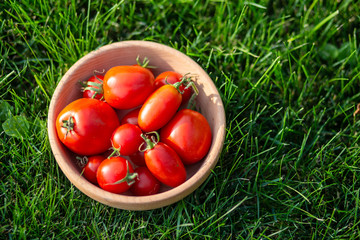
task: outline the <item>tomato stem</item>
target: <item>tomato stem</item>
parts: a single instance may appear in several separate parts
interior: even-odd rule
[[[191,87],[196,95],[200,94],[199,93],[199,91],[194,82],[194,81],[191,80],[186,86],[185,89],[189,89],[187,88]]]
[[[121,156],[120,152],[121,148],[121,146],[118,147],[120,148],[115,148],[113,145],[110,149],[114,151],[107,157],[110,158],[116,154],[116,156]]]
[[[197,94],[195,93],[193,93],[190,98],[187,105],[187,109],[195,110],[195,101]]]
[[[67,131],[64,138],[66,139],[67,135],[70,131],[73,131],[74,125],[74,117],[72,116],[70,116],[68,120],[63,120],[63,122],[62,120],[63,124],[64,125],[60,126],[67,129]]]
[[[103,88],[103,84],[101,79],[97,79],[101,81],[101,83],[91,82],[90,81],[86,82],[85,87],[82,88],[82,92],[83,91],[89,90],[94,92],[94,94],[92,96],[93,100],[98,94],[102,94],[104,93]]]
[[[145,152],[146,150],[153,149],[157,143],[158,143],[160,138],[159,134],[155,131],[151,132],[149,132],[145,134],[141,134],[141,136],[144,140],[145,141],[144,143],[140,145],[139,150],[141,152]],[[146,148],[145,149],[141,149],[144,144],[146,144]],[[153,134],[155,134],[156,138],[152,135]],[[152,136],[149,139],[149,137],[151,134]]]
[[[93,91],[94,93],[91,98],[93,98],[94,99],[97,95],[102,94],[104,93],[103,88],[103,80],[98,77],[99,76],[95,73],[102,74],[105,72],[105,69],[103,69],[103,72],[100,72],[96,70],[93,71],[94,76],[98,82],[88,81],[80,82],[80,83],[82,86],[81,91],[82,89],[82,93],[83,92],[87,90]],[[102,100],[102,99],[103,98],[99,99]]]
[[[139,54],[136,59],[138,65],[144,68],[149,68],[147,69],[151,68],[150,69],[156,68],[155,66],[151,66],[149,65],[150,61],[147,57],[144,58],[142,63],[141,63]]]
[[[183,85],[185,86],[184,89],[192,88],[196,95],[198,95],[199,91],[191,77],[188,77],[188,74],[185,74],[181,79],[180,81],[173,84],[169,84],[176,88],[179,92],[179,93],[183,94],[184,92],[179,89],[181,85]],[[165,77],[165,83],[168,84],[167,80]]]
[[[127,172],[125,177],[120,180],[113,183],[109,183],[105,185],[115,185],[120,184],[125,182],[130,186],[135,183],[136,179],[138,175],[136,172],[132,173],[130,172],[129,168],[129,164],[127,160],[126,159]]]
[[[178,90],[179,93],[183,94],[184,92],[179,89],[179,87],[185,83],[187,83],[190,79],[183,77],[180,81],[173,84],[170,84],[171,85]],[[167,81],[165,78],[165,81],[168,85],[169,83]]]
[[[87,164],[88,160],[88,159],[85,155],[84,157],[76,156],[77,162],[78,165],[82,168]]]

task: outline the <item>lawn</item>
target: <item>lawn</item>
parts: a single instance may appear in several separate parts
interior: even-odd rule
[[[359,138],[360,116],[354,113],[360,100],[360,38],[360,1],[335,1],[312,0],[239,1],[213,0],[145,1],[5,0],[0,7],[0,239],[232,239],[360,239],[360,157]],[[207,180],[194,192],[177,203],[159,209],[138,212],[112,208],[90,199],[71,184],[59,168],[52,154],[47,135],[47,112],[51,97],[60,79],[77,60],[91,51],[110,43],[125,40],[146,40],[166,44],[188,55],[205,69],[219,90],[226,112],[227,126],[224,147],[217,165]]]

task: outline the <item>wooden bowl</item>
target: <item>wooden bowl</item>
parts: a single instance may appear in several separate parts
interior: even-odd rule
[[[95,200],[107,205],[117,208],[129,210],[146,210],[158,208],[174,203],[182,199],[191,193],[204,182],[217,162],[223,146],[225,135],[225,114],[223,104],[216,87],[206,72],[195,62],[191,58],[180,52],[170,47],[157,43],[145,41],[123,41],[104,46],[88,54],[79,60],[68,70],[59,83],[52,97],[49,108],[48,117],[48,133],[51,147],[55,158],[62,171],[71,182],[86,195]],[[122,194],[116,194],[105,191],[85,179],[81,174],[81,170],[76,161],[73,154],[61,143],[57,136],[55,125],[57,116],[63,108],[71,102],[81,97],[80,87],[78,82],[87,80],[93,74],[94,70],[101,71],[104,69],[106,71],[112,67],[119,65],[129,65],[136,64],[136,58],[139,54],[140,58],[147,57],[150,61],[150,65],[157,66],[157,68],[153,70],[155,77],[162,72],[171,70],[176,71],[182,74],[190,73],[195,76],[195,83],[200,91],[197,97],[197,104],[208,121],[212,130],[213,137],[211,147],[208,154],[204,159],[197,163],[186,167],[187,173],[187,181],[175,188],[170,188],[162,187],[159,193],[154,195],[142,197],[132,195],[128,193]]]

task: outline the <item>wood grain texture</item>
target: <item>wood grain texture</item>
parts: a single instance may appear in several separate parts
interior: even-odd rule
[[[152,42],[144,41],[125,41],[104,46],[88,54],[76,62],[61,79],[52,97],[49,108],[48,117],[48,134],[52,150],[55,158],[59,166],[70,182],[85,194],[91,198],[104,204],[117,208],[129,210],[146,210],[158,208],[169,205],[178,201],[190,194],[204,182],[216,164],[223,147],[225,136],[225,126],[226,122],[224,109],[221,98],[213,82],[205,71],[194,61],[189,57],[182,53],[174,49],[164,45]],[[186,182],[175,188],[162,187],[159,194],[143,197],[133,196],[129,193],[121,194],[114,194],[103,190],[89,182],[85,178],[81,176],[81,172],[75,161],[75,155],[68,150],[59,140],[56,133],[55,124],[56,117],[65,106],[77,98],[81,97],[79,81],[84,81],[93,75],[94,70],[100,71],[104,70],[106,71],[112,67],[120,65],[131,65],[136,63],[136,58],[139,54],[140,58],[147,57],[150,61],[150,65],[158,67],[153,71],[155,76],[162,72],[171,70],[176,71],[182,74],[190,73],[195,76],[195,82],[199,90],[199,94],[197,98],[197,105],[200,109],[202,114],[206,117],[212,130],[213,137],[211,147],[206,157],[198,163],[186,167],[188,177]],[[125,113],[119,112],[119,116]]]

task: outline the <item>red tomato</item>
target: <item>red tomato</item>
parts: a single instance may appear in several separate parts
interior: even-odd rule
[[[147,97],[153,92],[154,88],[153,84],[154,82],[154,75],[147,69],[140,66],[116,66],[107,71],[104,78],[103,88],[104,90],[104,97],[106,101],[113,107],[119,109],[130,109],[139,106],[144,103]]]
[[[131,186],[130,190],[133,194],[137,196],[141,196],[152,195],[158,193],[160,188],[160,183],[152,174],[147,167],[139,167],[134,170],[138,174],[134,184]]]
[[[97,180],[100,187],[105,190],[114,193],[122,193],[128,190],[131,185],[135,183],[135,179],[137,175],[134,171],[129,161],[124,158],[120,157],[113,157],[106,159],[102,162],[98,168],[97,175]]]
[[[141,136],[142,132],[140,128],[136,125],[130,124],[123,124],[125,125],[120,125],[114,132],[111,138],[112,145],[116,152],[117,152],[121,155],[126,156],[136,153],[139,149],[140,146],[144,141]]]
[[[137,151],[137,152],[128,156],[129,158],[132,162],[134,164],[137,166],[145,166],[144,152]]]
[[[179,111],[169,123],[160,130],[160,137],[161,141],[165,143],[175,150],[185,164],[191,164],[195,163],[199,161],[208,153],[212,140],[212,136],[211,129],[206,119],[203,115],[198,112],[188,109],[184,109]]]
[[[155,78],[155,82],[154,83],[155,89],[157,89],[164,85],[169,84],[173,84],[182,80],[183,76],[179,73],[172,71],[165,71],[167,72],[163,72]],[[186,102],[190,99],[192,92],[191,87],[187,88],[185,88],[184,84],[179,85],[179,89],[182,93],[182,103]]]
[[[132,110],[125,115],[121,120],[120,124],[122,125],[128,123],[136,125],[138,125],[138,116],[140,109],[141,108],[137,108],[133,110]]]
[[[157,130],[164,126],[174,115],[180,106],[182,101],[182,95],[174,86],[170,85],[164,85],[151,94],[145,102],[141,108],[139,113],[138,120],[138,124],[144,132],[149,132]]]
[[[83,171],[82,173],[83,175],[86,179],[94,184],[97,184],[97,180],[96,176],[97,170],[100,164],[105,158],[101,155],[97,155],[88,157],[87,164],[83,167]]]
[[[152,174],[162,183],[171,187],[176,187],[185,182],[186,178],[186,171],[184,166],[180,158],[174,150],[167,145],[163,143],[159,142],[155,144],[148,139],[146,141],[149,147],[145,150],[144,154],[146,165]]]
[[[86,98],[82,98],[72,102],[63,109],[59,114],[56,120],[56,128],[58,136],[61,142],[72,151],[80,155],[96,155],[104,152],[111,147],[111,143],[110,139],[114,130],[120,125],[116,112],[111,106],[104,102],[96,99]]]
[[[93,98],[97,99],[102,100],[103,96],[103,86],[102,88],[104,76],[100,75],[90,77],[85,83],[84,81],[83,97],[86,98]]]

